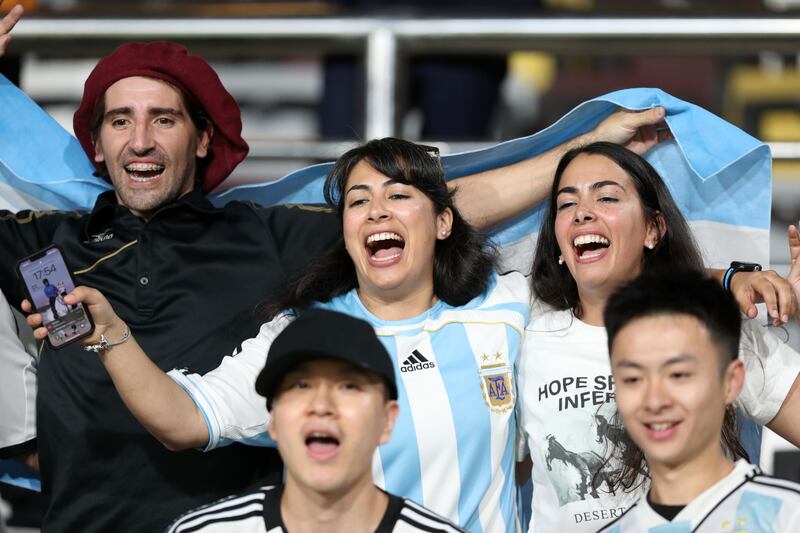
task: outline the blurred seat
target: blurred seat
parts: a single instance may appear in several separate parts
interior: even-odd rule
[[[755,65],[738,65],[731,69],[725,82],[723,112],[726,119],[748,131],[754,132],[763,139],[763,133],[758,129],[761,119],[761,114],[767,111],[785,110],[790,111],[800,109],[800,71],[794,68],[768,69]],[[776,127],[774,121],[770,123],[773,131]],[[800,135],[791,140],[800,141]]]

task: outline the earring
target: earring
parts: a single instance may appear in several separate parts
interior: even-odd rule
[[[441,234],[443,237],[448,235],[448,231],[446,230],[442,230]]]
[[[558,259],[558,263],[559,265],[563,265],[564,264],[564,260],[562,255],[559,255]]]
[[[655,245],[652,241],[651,241],[646,244],[646,247],[651,250],[654,249]]]

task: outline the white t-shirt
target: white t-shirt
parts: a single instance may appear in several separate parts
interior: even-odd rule
[[[623,430],[612,422],[615,414],[614,386],[607,347],[606,328],[589,325],[573,317],[571,311],[534,310],[531,321],[526,330],[518,377],[520,422],[532,460],[533,501],[530,531],[546,533],[566,531],[578,533],[596,531],[619,516],[639,497],[640,493],[610,494],[607,479],[618,467],[614,461],[605,465],[603,461],[609,446],[616,442]],[[740,351],[747,371],[745,384],[736,406],[749,417],[762,424],[769,422],[777,413],[800,370],[800,356],[754,321],[746,320],[743,324]]]
[[[601,533],[655,533],[680,532],[717,533],[726,531],[792,533],[800,531],[800,485],[761,474],[759,468],[739,459],[731,473],[695,498],[670,521],[658,514],[649,504],[645,495],[618,520],[604,529]]]

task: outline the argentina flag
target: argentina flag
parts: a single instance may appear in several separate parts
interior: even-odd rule
[[[644,155],[663,177],[694,232],[709,267],[726,268],[731,261],[740,258],[764,264],[769,264],[769,234],[771,199],[771,157],[767,145],[713,114],[693,104],[682,101],[658,89],[637,88],[617,91],[580,104],[550,127],[534,135],[505,142],[485,149],[443,156],[447,177],[453,179],[517,162],[541,153],[593,128],[609,115],[620,108],[636,111],[661,106],[666,109],[666,121],[675,139],[659,144]],[[286,203],[322,203],[322,182],[333,164],[327,163],[300,169],[274,182],[236,187],[214,196],[214,202],[221,205],[230,200],[251,200],[264,205]],[[501,251],[505,269],[529,273],[535,241],[546,208],[543,203],[514,219],[493,229],[491,236]]]
[[[744,259],[764,264],[769,264],[769,233],[771,198],[771,160],[768,146],[699,106],[680,100],[658,89],[638,88],[617,91],[580,104],[554,124],[537,134],[504,142],[489,148],[443,156],[447,177],[451,179],[513,163],[539,154],[591,129],[617,109],[640,110],[662,105],[666,110],[666,121],[675,139],[659,144],[644,155],[664,178],[699,242],[708,266],[725,267],[734,259]],[[93,168],[76,140],[15,86],[3,78],[0,87],[0,208],[14,211],[23,209],[90,210],[97,194],[110,188],[108,183],[92,175]],[[324,163],[303,168],[274,181],[239,186],[209,195],[213,203],[221,205],[233,200],[248,200],[264,205],[323,202],[322,184],[333,163]],[[541,204],[493,230],[491,236],[502,252],[504,268],[529,272],[535,240],[545,207]]]
[[[0,74],[0,209],[15,211],[26,209],[45,210],[87,210],[92,208],[98,194],[111,188],[108,183],[92,175],[94,168],[75,137],[71,135],[24,93]]]

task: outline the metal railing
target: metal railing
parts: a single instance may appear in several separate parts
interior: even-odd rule
[[[322,54],[337,51],[364,53],[366,69],[366,139],[396,134],[396,102],[398,65],[403,54],[416,52],[475,53],[505,52],[529,49],[567,54],[599,55],[604,54],[634,55],[648,53],[672,53],[733,55],[766,51],[795,54],[800,53],[800,18],[727,19],[723,18],[534,18],[510,19],[260,18],[238,19],[63,19],[29,18],[22,21],[13,32],[17,47],[44,55],[104,55],[119,43],[131,40],[170,39],[192,44],[193,51],[210,57],[233,56],[248,57],[305,52]],[[318,142],[284,143],[262,142],[256,139],[251,143],[255,157],[327,159],[339,153],[342,143]],[[775,143],[773,152],[776,159],[800,159],[800,143]]]

